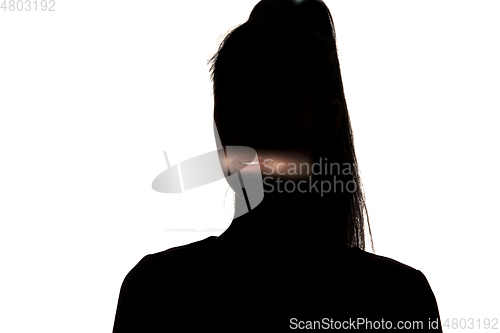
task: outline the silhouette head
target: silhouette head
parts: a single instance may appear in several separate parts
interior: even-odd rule
[[[278,161],[283,160],[312,163],[333,163],[337,165],[336,180],[345,184],[352,182],[351,190],[331,191],[326,195],[321,195],[323,201],[329,200],[330,211],[343,226],[345,246],[358,246],[364,250],[364,222],[368,218],[358,171],[349,116],[344,94],[336,45],[335,29],[330,11],[322,0],[262,0],[253,9],[247,21],[229,32],[222,41],[216,54],[210,59],[214,101],[214,120],[223,146],[249,146],[257,151],[260,161],[278,156]],[[310,181],[330,179],[332,174],[311,175]],[[347,173],[337,166],[350,167]]]

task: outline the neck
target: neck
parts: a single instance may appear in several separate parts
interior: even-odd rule
[[[263,201],[251,211],[233,220],[230,226],[223,234],[218,237],[220,241],[243,245],[258,242],[259,246],[286,248],[290,250],[298,247],[316,249],[328,247],[340,247],[344,244],[339,229],[340,221],[336,221],[332,209],[332,198],[319,196],[312,193],[302,193],[298,192],[288,193],[273,193],[265,193]],[[235,196],[235,206],[246,205],[245,199]]]

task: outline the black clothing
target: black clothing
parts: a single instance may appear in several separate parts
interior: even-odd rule
[[[212,236],[203,240],[146,256],[128,273],[121,288],[114,325],[113,333],[137,332],[279,332],[311,327],[330,329],[343,325],[344,329],[354,330],[353,322],[359,330],[372,328],[376,332],[391,324],[391,331],[397,331],[398,321],[421,321],[423,326],[413,330],[407,327],[403,332],[441,332],[441,324],[435,329],[429,329],[429,324],[439,319],[437,303],[425,276],[420,271],[391,259],[376,255],[354,248],[316,254],[306,249],[291,254],[285,250],[265,251],[256,244],[251,248],[244,246],[231,246],[218,241],[217,237]]]

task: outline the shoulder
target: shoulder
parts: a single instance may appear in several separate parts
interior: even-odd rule
[[[416,313],[425,313],[430,317],[438,317],[437,305],[434,294],[425,275],[419,270],[393,259],[387,257],[374,254],[358,249],[351,249],[352,266],[358,282],[366,286],[365,293],[372,296],[379,304],[389,308],[395,308],[395,311],[408,311]]]
[[[407,298],[425,289],[430,289],[427,279],[421,271],[407,264],[388,257],[367,252],[358,248],[351,248],[347,257],[346,268],[351,272],[347,275],[359,285],[363,285],[372,293],[379,297],[385,297],[398,298],[402,296]]]
[[[204,270],[203,265],[208,268],[208,262],[207,258],[210,254],[211,245],[216,237],[212,236],[202,240],[181,246],[171,248],[164,251],[144,256],[129,272],[124,278],[120,292],[120,297],[125,300],[128,299],[128,303],[147,304],[153,305],[167,295],[169,300],[187,292],[187,290],[181,286],[196,286],[201,272]]]
[[[411,286],[414,291],[418,292],[425,289],[430,291],[432,293],[430,286],[426,277],[422,271],[399,261],[383,256],[377,255],[360,250],[359,252],[365,267],[373,272],[374,274],[382,276],[392,276],[392,280],[397,279],[402,279],[398,284],[400,285],[404,284],[409,287]]]
[[[200,277],[195,274],[199,264],[194,261],[201,261],[203,256],[209,253],[214,237],[207,238],[190,244],[172,248],[158,253],[145,255],[129,272],[122,283],[114,324],[114,332],[140,332],[153,331],[168,324],[172,326],[175,321],[172,316],[181,314],[179,309],[184,309],[193,305],[187,304],[191,297],[185,297],[197,286],[196,279]],[[170,322],[163,322],[166,313],[171,313]]]
[[[184,245],[170,248],[166,250],[156,253],[147,255],[140,261],[144,261],[146,263],[151,263],[166,260],[176,260],[188,258],[195,258],[206,253],[206,251],[209,251],[212,247],[216,238],[215,236],[211,236],[204,239]]]
[[[183,270],[191,266],[197,265],[202,262],[206,262],[206,257],[210,254],[215,236],[211,236],[201,240],[180,246],[170,248],[166,250],[144,256],[130,272],[129,275],[134,275],[132,276],[159,274],[162,272],[177,273],[177,274],[181,273],[180,268]],[[176,268],[179,268],[179,271],[175,272]]]
[[[349,258],[352,258],[352,264],[356,266],[357,270],[375,277],[378,276],[388,276],[413,278],[417,280],[425,279],[425,277],[421,271],[401,262],[388,257],[367,252],[358,248],[351,248]]]

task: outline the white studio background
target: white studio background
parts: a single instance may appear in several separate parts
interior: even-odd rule
[[[246,19],[257,1],[56,1],[54,12],[0,10],[0,54],[1,234],[0,332],[111,332],[120,286],[126,274],[143,256],[221,233],[231,221],[223,205],[227,185],[224,180],[180,195],[157,193],[151,187],[152,180],[167,167],[162,151],[167,151],[171,165],[215,149],[212,127],[212,105],[207,59],[216,51],[218,37]],[[500,78],[498,35],[500,28],[498,1],[331,1],[327,1],[336,25],[340,62],[377,254],[387,256],[421,270],[426,275],[437,298],[442,320],[457,318],[500,318],[497,207],[499,171],[497,120],[500,106],[497,96]],[[206,233],[199,229],[216,229]]]

